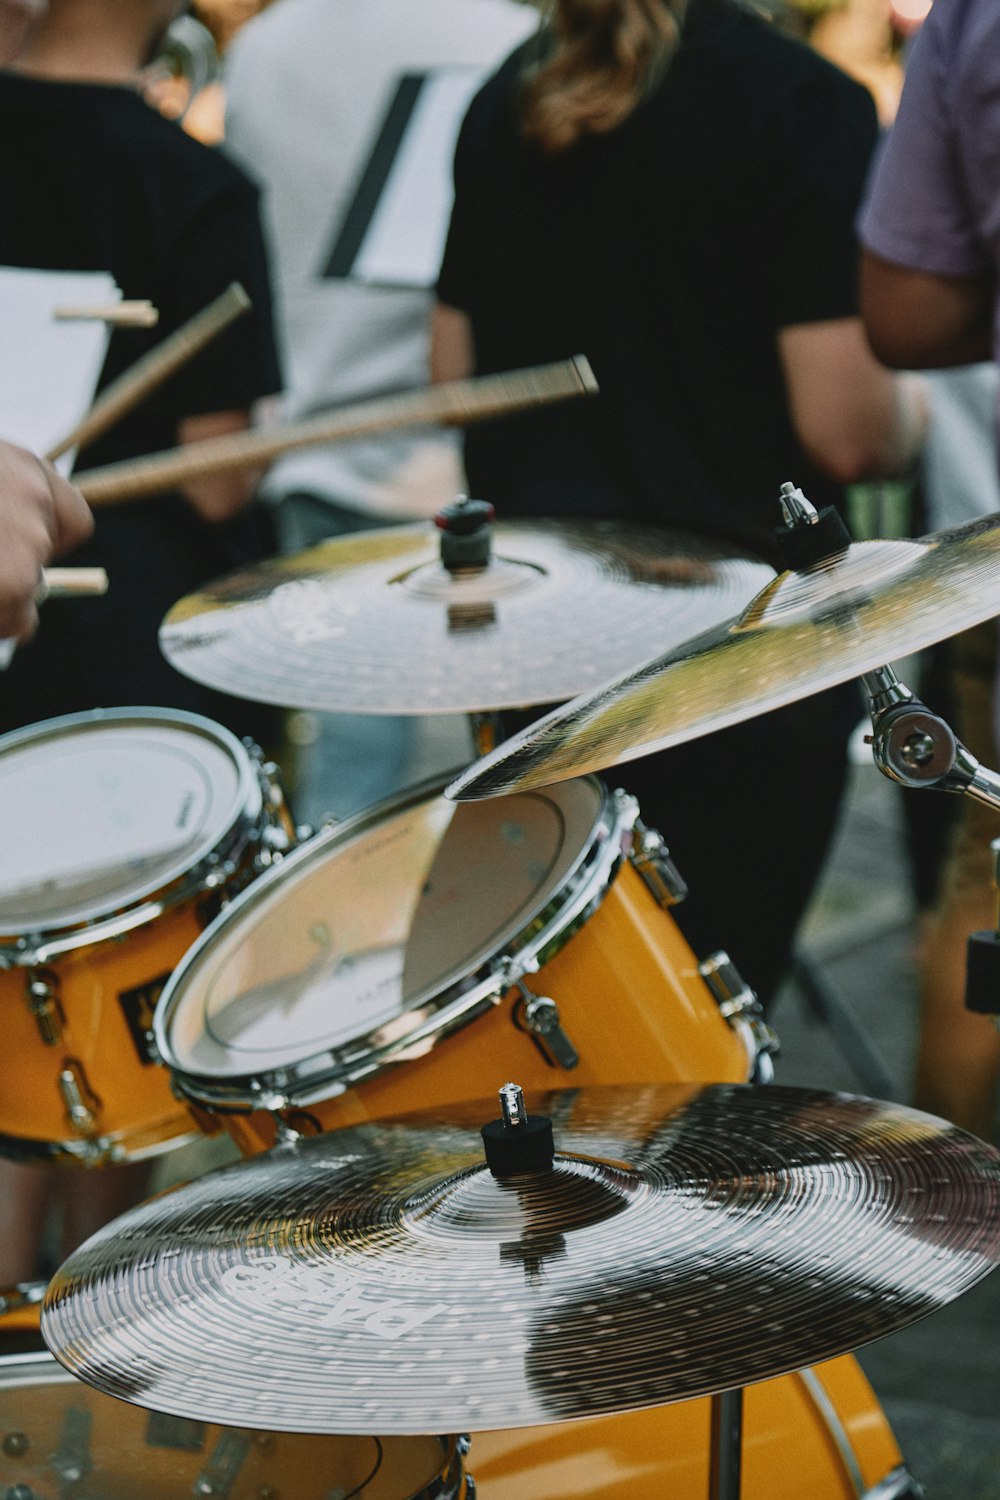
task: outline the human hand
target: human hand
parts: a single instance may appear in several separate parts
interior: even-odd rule
[[[28,640],[38,626],[36,597],[42,569],[51,557],[67,551],[85,539],[93,528],[93,517],[80,492],[47,463],[17,446],[0,441],[0,637]]]

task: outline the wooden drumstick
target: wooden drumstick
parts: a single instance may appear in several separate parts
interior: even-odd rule
[[[38,604],[48,598],[69,597],[91,597],[103,595],[108,590],[108,575],[103,567],[53,567],[42,570],[41,582],[35,597]]]
[[[105,304],[56,306],[51,314],[56,321],[102,321],[116,326],[149,328],[157,325],[159,312],[148,299],[135,300],[124,300]]]
[[[106,388],[80,423],[45,455],[51,462],[72,448],[84,446],[93,441],[136,406],[234,321],[250,309],[252,301],[240,283],[234,282],[217,298],[134,364]]]
[[[409,426],[437,423],[464,425],[530,407],[598,392],[597,382],[584,355],[570,360],[501,374],[448,382],[426,389],[344,407],[296,424],[209,439],[131,462],[115,464],[74,475],[74,482],[92,506],[115,503],[170,489],[209,474],[264,465],[285,452],[314,445],[335,443]]]

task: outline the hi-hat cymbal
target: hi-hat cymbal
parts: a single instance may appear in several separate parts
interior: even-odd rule
[[[394,1434],[514,1427],[633,1409],[737,1387],[817,1362],[902,1327],[956,1297],[989,1272],[1000,1258],[1000,1153],[955,1127],[900,1106],[808,1090],[722,1085],[623,1087],[553,1092],[531,1102],[554,1120],[557,1155],[552,1169],[496,1179],[485,1165],[477,1127],[497,1106],[467,1104],[301,1140],[212,1174],[134,1209],[75,1252],[50,1284],[42,1319],[44,1338],[68,1370],[107,1393],[179,1416],[280,1430]]]
[[[658,656],[542,718],[501,745],[458,777],[445,794],[457,800],[470,800],[524,790],[599,770],[743,721],[868,672],[1000,613],[1000,517],[912,540],[853,543],[845,554],[808,572],[784,572],[767,585],[739,617]]]
[[[297,708],[379,714],[488,711],[556,701],[590,690],[647,653],[651,643],[678,643],[728,618],[773,576],[773,569],[737,549],[648,527],[602,523],[523,522],[496,526],[493,561],[480,573],[454,576],[439,561],[440,534],[429,524],[355,534],[234,574],[179,602],[168,614],[159,634],[163,653],[180,672],[236,696]]]

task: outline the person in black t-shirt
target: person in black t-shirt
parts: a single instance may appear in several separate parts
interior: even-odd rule
[[[254,401],[279,389],[279,378],[271,325],[269,288],[255,190],[240,170],[148,109],[137,92],[139,74],[178,8],[177,0],[53,0],[13,70],[0,75],[0,265],[110,272],[126,298],[150,298],[161,314],[155,330],[115,332],[100,380],[104,385],[238,279],[255,307],[143,404],[84,452],[82,466],[98,466],[247,426]],[[173,671],[158,652],[157,630],[165,611],[182,596],[233,567],[275,550],[251,503],[253,480],[244,473],[201,480],[176,493],[98,510],[92,537],[67,557],[75,565],[104,565],[110,589],[104,598],[48,601],[35,637],[19,648],[0,680],[0,731],[95,707],[141,705],[199,712],[259,741],[276,735],[279,713],[210,692]],[[0,1194],[7,1208],[0,1251],[0,1284],[38,1276],[39,1233],[54,1193],[60,1199],[64,1252],[145,1193],[148,1171],[144,1163],[92,1173],[65,1173],[0,1160]]]
[[[694,0],[685,8],[662,0],[554,0],[552,27],[516,52],[474,99],[463,125],[455,157],[455,204],[438,288],[433,369],[438,380],[587,354],[600,386],[601,396],[470,430],[465,447],[470,494],[495,503],[499,515],[624,517],[703,534],[773,557],[780,484],[795,481],[817,505],[840,502],[845,481],[904,469],[916,454],[924,424],[920,386],[885,372],[868,351],[856,306],[853,220],[878,128],[871,96],[837,69],[730,0]],[[861,711],[852,686],[609,773],[639,796],[644,818],[660,827],[692,889],[677,918],[697,950],[727,947],[750,983],[769,999],[785,971],[795,931],[834,827],[846,766],[846,740]]]
[[[13,68],[0,77],[0,197],[0,264],[41,269],[110,271],[125,297],[150,298],[161,314],[156,329],[115,331],[99,384],[105,385],[237,279],[248,289],[254,308],[132,413],[80,454],[79,467],[89,468],[248,426],[252,404],[280,387],[271,323],[270,294],[255,189],[236,167],[148,109],[136,90],[140,71],[178,8],[176,0],[54,0]],[[101,564],[109,570],[109,592],[101,599],[49,601],[36,639],[18,653],[0,685],[0,731],[97,706],[154,705],[205,713],[241,734],[273,739],[279,722],[276,712],[210,692],[178,674],[160,655],[156,634],[163,615],[179,598],[238,565],[276,550],[261,512],[250,503],[254,481],[241,472],[198,481],[176,493],[100,510],[93,537],[71,557],[74,564]]]

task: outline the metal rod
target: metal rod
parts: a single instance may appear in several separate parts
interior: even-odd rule
[[[740,1500],[741,1483],[743,1405],[743,1388],[719,1392],[711,1397],[710,1438],[709,1500]]]

